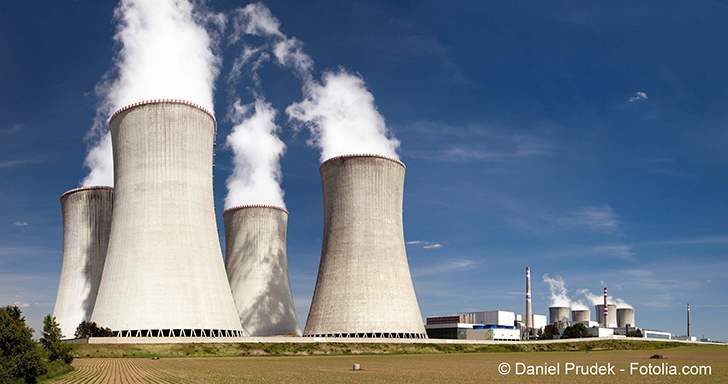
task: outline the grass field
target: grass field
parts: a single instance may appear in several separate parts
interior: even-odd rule
[[[270,383],[448,383],[558,383],[562,382],[605,383],[625,382],[648,383],[728,383],[728,347],[707,345],[692,345],[658,350],[624,350],[520,352],[361,355],[305,356],[211,357],[163,358],[156,360],[149,358],[78,358],[73,363],[76,370],[51,382],[58,383]],[[649,364],[676,368],[679,374],[683,366],[710,366],[710,375],[641,375],[637,370],[630,375],[630,363],[635,363],[645,367]],[[590,366],[597,364],[614,366],[615,375],[576,376],[573,371],[567,374],[565,370],[567,363]],[[515,375],[516,363],[533,366],[560,366],[560,375]],[[497,371],[500,363],[508,363],[513,369],[506,376]],[[666,358],[658,360],[649,358],[657,352]],[[351,370],[354,363],[361,364],[361,371]]]

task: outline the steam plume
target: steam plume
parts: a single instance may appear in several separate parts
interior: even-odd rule
[[[586,300],[591,303],[591,306],[602,305],[604,301],[604,295],[597,295],[593,294],[587,289],[577,289],[577,294],[585,296]],[[623,308],[631,308],[631,306],[622,300],[618,298],[614,298],[608,295],[607,300],[608,305],[619,305],[619,301],[627,305]]]
[[[566,285],[562,278],[557,274],[554,278],[550,278],[548,274],[543,274],[543,281],[549,284],[549,287],[551,295],[551,307],[570,307],[571,304],[571,300],[568,296],[568,290],[566,289]]]
[[[114,13],[116,32],[114,39],[119,47],[112,67],[95,89],[101,100],[89,137],[92,143],[84,165],[90,168],[90,173],[82,182],[83,186],[113,184],[113,163],[109,135],[105,125],[113,112],[131,103],[153,99],[183,99],[213,111],[213,94],[215,81],[219,73],[220,57],[216,54],[218,43],[214,29],[222,28],[223,16],[210,14],[203,9],[196,9],[189,0],[121,0]],[[204,26],[209,23],[215,24],[210,33]]]

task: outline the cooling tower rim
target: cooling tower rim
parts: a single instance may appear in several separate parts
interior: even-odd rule
[[[570,307],[568,306],[549,306],[549,308],[565,308],[570,309]]]
[[[272,205],[254,204],[250,204],[252,205],[244,205],[234,206],[225,210],[224,209],[223,215],[224,215],[228,212],[235,210],[237,210],[247,208],[271,208],[281,210],[285,212],[286,214],[290,213],[285,209],[281,207]]]
[[[81,187],[69,190],[64,193],[60,196],[61,201],[62,200],[68,195],[78,192],[92,190],[113,190],[114,188],[110,186],[88,186],[86,187]]]
[[[617,309],[618,311],[623,310],[634,310],[634,307],[619,307],[618,305]]]
[[[400,165],[406,169],[406,165],[401,161],[395,158],[383,155],[378,154],[366,153],[358,153],[354,154],[350,154],[342,155],[330,158],[325,161],[320,165],[319,170],[327,163],[336,160],[344,158],[365,157],[372,157],[386,159],[394,162]]]
[[[210,111],[203,107],[199,105],[185,100],[179,99],[150,99],[152,100],[147,100],[130,104],[117,110],[109,119],[109,127],[112,121],[116,116],[122,112],[131,108],[139,106],[148,104],[163,103],[172,103],[183,104],[195,107],[207,113],[213,120],[217,124],[215,117]]]

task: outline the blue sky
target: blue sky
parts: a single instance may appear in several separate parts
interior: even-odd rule
[[[559,2],[535,5],[531,2],[328,1],[302,2],[265,2],[280,23],[281,31],[300,40],[314,64],[313,77],[340,66],[362,77],[389,129],[400,142],[399,156],[407,166],[404,207],[405,240],[415,289],[423,316],[492,309],[524,312],[525,266],[532,267],[535,314],[547,314],[551,296],[542,275],[561,276],[574,300],[580,288],[599,294],[605,282],[611,293],[635,307],[637,326],[685,334],[685,303],[691,302],[693,335],[728,341],[728,331],[718,319],[728,317],[728,206],[726,195],[728,188],[728,5],[717,2]],[[0,305],[20,304],[31,326],[40,330],[43,316],[53,310],[61,267],[62,223],[59,196],[78,185],[88,171],[82,167],[88,144],[85,140],[99,103],[93,89],[112,65],[115,1],[0,1]],[[259,73],[266,98],[279,113],[278,120],[287,149],[282,161],[284,199],[290,212],[288,244],[290,279],[300,321],[305,324],[320,258],[323,217],[318,150],[308,145],[309,131],[294,131],[283,112],[287,106],[302,99],[300,80],[288,69],[268,63]],[[222,43],[223,64],[215,95],[220,144],[234,125],[223,116],[229,105],[230,86],[223,80],[229,73],[238,48]],[[231,152],[218,145],[215,180],[225,180],[232,170]],[[209,0],[206,5],[215,12],[229,12],[248,3]],[[222,181],[215,184],[217,211],[221,217],[226,188]],[[245,103],[254,101],[242,82],[237,90]]]

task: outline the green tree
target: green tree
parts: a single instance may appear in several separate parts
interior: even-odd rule
[[[100,337],[109,337],[114,336],[113,332],[110,328],[106,328],[100,327],[94,322],[82,321],[78,326],[74,335],[77,338]]]
[[[43,360],[41,353],[32,339],[33,329],[27,326],[20,310],[17,306],[0,307],[0,378],[4,375],[16,378],[22,378],[27,382],[32,383],[36,382],[36,378],[46,373],[47,369]]]
[[[563,334],[563,338],[579,338],[588,337],[589,333],[585,325],[581,323],[577,323],[573,325],[566,328],[565,329]]]
[[[43,319],[44,326],[42,335],[40,342],[48,353],[48,361],[63,360],[66,364],[70,364],[73,360],[73,357],[71,353],[71,345],[62,343],[61,340],[63,337],[59,325],[54,317],[49,314]]]
[[[637,329],[638,330],[630,331],[626,332],[626,336],[629,337],[643,337],[641,330]]]
[[[539,337],[540,340],[549,340],[554,338],[554,334],[550,331],[545,329]]]

